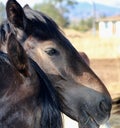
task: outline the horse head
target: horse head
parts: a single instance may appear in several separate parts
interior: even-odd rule
[[[62,33],[57,25],[52,19],[40,12],[34,11],[28,5],[23,8],[14,0],[9,0],[6,7],[8,20],[11,28],[14,34],[15,33],[17,38],[23,46],[28,54],[32,59],[38,63],[38,64],[46,74],[52,83],[56,90],[58,94],[60,101],[61,107],[61,111],[79,123],[79,127],[87,127],[91,128],[95,127],[96,128],[107,121],[110,115],[111,107],[111,98],[105,86],[102,82],[98,77],[86,63],[69,41]]]

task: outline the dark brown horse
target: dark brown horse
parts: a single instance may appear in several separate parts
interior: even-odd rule
[[[38,64],[46,74],[58,93],[60,100],[61,107],[61,111],[73,119],[79,122],[79,127],[81,128],[85,127],[86,128],[97,128],[101,124],[107,121],[109,117],[111,108],[111,99],[109,94],[106,88],[102,82],[84,61],[76,50],[71,44],[64,36],[61,32],[59,28],[53,20],[40,12],[35,11],[27,6],[23,8],[14,0],[9,0],[6,7],[10,30],[17,36],[17,41],[18,39],[25,49],[27,53],[32,59],[38,63]],[[5,32],[3,26],[3,31]]]
[[[50,82],[47,78],[46,76],[36,63],[31,59],[28,59],[28,58],[22,46],[18,42],[13,34],[11,34],[8,39],[7,46],[8,55],[2,52],[0,52],[0,128],[62,128],[62,125],[58,98],[55,91]]]

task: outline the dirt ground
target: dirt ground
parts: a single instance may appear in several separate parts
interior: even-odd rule
[[[103,82],[108,89],[110,93],[112,98],[114,98],[118,96],[119,95],[120,97],[120,59],[91,59],[90,62],[91,64],[90,65],[91,67],[94,71],[99,77]]]

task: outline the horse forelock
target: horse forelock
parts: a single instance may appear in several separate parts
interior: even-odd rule
[[[26,16],[31,23],[33,27],[33,32],[34,30],[33,34],[35,35],[35,33],[39,33],[39,38],[44,40],[51,39],[59,38],[59,36],[61,32],[61,31],[59,27],[54,21],[53,19],[48,16],[44,14],[41,12],[36,11],[31,9],[29,6],[26,6],[23,8]],[[35,32],[36,31],[38,32]]]
[[[32,22],[32,26],[33,26],[36,28],[34,29],[33,30],[32,36],[41,40],[47,40],[52,39],[57,41],[58,43],[59,41],[58,45],[60,44],[71,49],[73,49],[73,47],[67,38],[65,37],[63,32],[53,19],[41,12],[33,10],[28,6],[28,5],[24,7],[24,11],[27,18]]]

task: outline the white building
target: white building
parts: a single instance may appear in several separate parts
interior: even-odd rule
[[[108,17],[98,20],[99,26],[99,36],[102,37],[109,37],[113,36],[120,37],[120,16],[111,16],[113,17]]]

